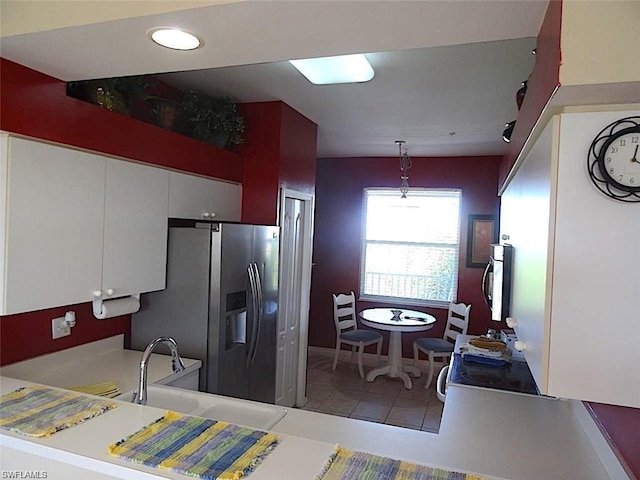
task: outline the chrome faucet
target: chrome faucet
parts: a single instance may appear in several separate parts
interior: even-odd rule
[[[147,367],[150,355],[159,343],[163,343],[169,347],[172,358],[172,366],[173,372],[177,372],[185,370],[185,365],[179,354],[177,345],[174,339],[170,337],[159,337],[148,345],[143,353],[140,365],[138,390],[134,394],[132,402],[137,404],[146,405],[147,401]]]

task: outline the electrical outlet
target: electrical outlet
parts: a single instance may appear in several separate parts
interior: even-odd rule
[[[71,335],[71,329],[65,322],[65,317],[60,317],[52,319],[52,339],[56,339],[67,336]]]

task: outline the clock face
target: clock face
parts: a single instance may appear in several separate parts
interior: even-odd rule
[[[616,121],[608,125],[599,132],[592,142],[587,155],[587,168],[590,179],[597,189],[609,197],[615,200],[628,203],[640,203],[640,116],[630,116]]]
[[[636,131],[627,132],[624,130],[609,138],[603,146],[598,159],[601,172],[616,186],[622,190],[629,191],[640,191],[640,155],[639,151],[640,143],[640,132]]]

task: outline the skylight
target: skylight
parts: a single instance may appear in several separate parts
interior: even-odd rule
[[[355,54],[339,56],[294,60],[290,60],[290,63],[298,70],[312,83],[317,85],[350,83],[358,83],[370,81],[374,76],[374,71],[370,64],[363,54]]]

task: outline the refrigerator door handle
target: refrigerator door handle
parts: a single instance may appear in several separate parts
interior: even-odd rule
[[[250,263],[247,268],[251,293],[252,313],[253,313],[252,330],[249,348],[246,357],[246,364],[248,367],[253,357],[253,353],[256,347],[257,338],[256,337],[256,330],[258,326],[259,318],[259,311],[257,290],[258,291],[254,268],[253,267],[254,263]]]
[[[259,269],[257,263],[253,263],[256,287],[257,297],[257,321],[255,326],[254,324],[254,337],[255,341],[249,364],[253,364],[254,362],[258,346],[260,336],[261,326],[263,318],[263,308],[264,310],[263,300],[262,283]]]

